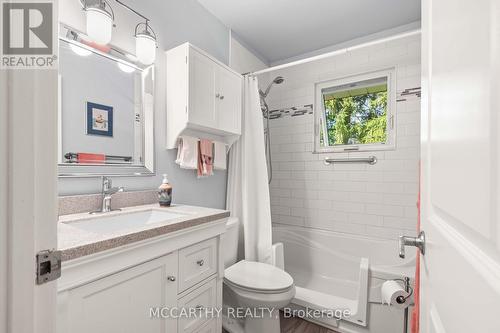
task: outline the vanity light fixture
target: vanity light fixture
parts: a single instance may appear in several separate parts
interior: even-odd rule
[[[103,45],[107,44],[111,41],[113,24],[115,16],[112,8],[107,0],[79,0],[86,14],[87,35],[95,43]],[[145,20],[136,25],[134,35],[136,42],[136,56],[138,61],[145,65],[150,65],[155,62],[157,43],[157,38],[156,34],[149,24],[149,19],[137,11],[133,9],[119,0],[115,0],[115,2]]]
[[[136,55],[138,59],[142,64],[147,65],[154,63],[156,55],[157,41],[156,35],[152,28],[149,25],[149,20],[145,19],[147,20],[138,24],[135,29],[136,47]]]
[[[86,0],[80,0],[83,9],[86,13],[86,24],[87,34],[90,39],[96,43],[103,45],[107,44],[111,41],[114,18],[114,13],[112,8],[109,4],[107,0],[98,0],[94,1]]]

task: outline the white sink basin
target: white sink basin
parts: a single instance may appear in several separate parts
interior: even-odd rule
[[[138,229],[142,229],[146,226],[162,222],[163,223],[179,218],[183,217],[186,215],[165,211],[153,210],[149,210],[136,212],[124,213],[108,216],[104,213],[101,215],[93,215],[93,216],[83,220],[71,222],[65,222],[72,227],[95,233],[114,233],[123,230]]]

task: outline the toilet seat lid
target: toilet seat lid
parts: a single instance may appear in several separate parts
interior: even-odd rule
[[[225,277],[224,278],[230,283],[247,289],[265,291],[279,291],[289,289],[293,284],[293,278],[286,272],[272,265],[258,262],[242,260],[226,269],[224,273]]]

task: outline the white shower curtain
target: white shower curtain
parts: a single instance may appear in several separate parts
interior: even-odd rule
[[[271,263],[272,231],[271,223],[270,200],[265,152],[263,120],[261,112],[257,78],[246,76],[244,80],[242,123],[242,134],[240,138],[232,147],[230,151],[228,176],[227,207],[233,217],[238,217],[243,228],[244,257],[248,260]]]

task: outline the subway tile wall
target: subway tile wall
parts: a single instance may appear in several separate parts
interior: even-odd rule
[[[309,114],[293,117],[284,117],[270,120],[273,168],[273,179],[270,185],[272,219],[274,224],[284,224],[342,232],[388,239],[393,239],[401,234],[416,234],[417,208],[420,143],[420,97],[411,97],[396,103],[396,150],[369,152],[335,153],[335,157],[366,157],[374,154],[379,161],[376,165],[348,164],[324,165],[323,159],[334,154],[313,154],[313,115]],[[263,89],[277,74],[286,78],[283,84],[274,86],[267,100],[271,109],[286,108],[314,103],[314,83],[396,66],[397,90],[420,87],[420,37],[410,37],[354,51],[347,54],[261,75],[258,80]]]

